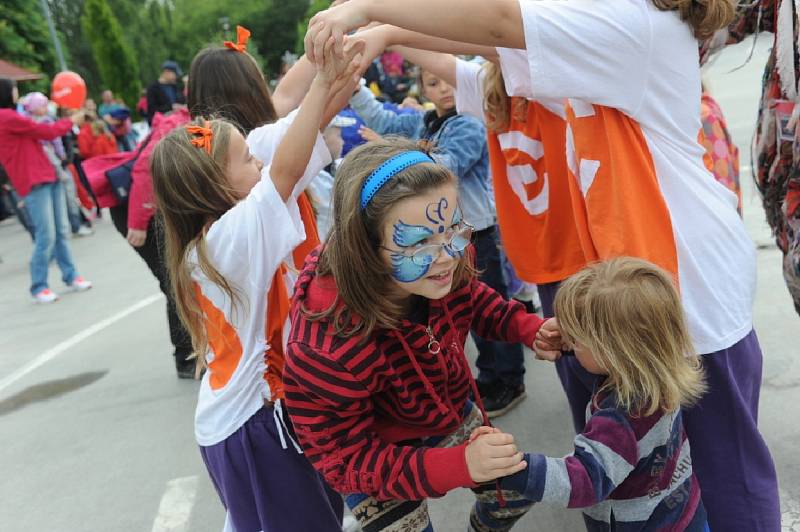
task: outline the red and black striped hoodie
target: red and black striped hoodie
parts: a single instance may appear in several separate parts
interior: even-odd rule
[[[464,345],[470,328],[485,339],[532,344],[542,321],[538,316],[528,314],[522,304],[508,301],[477,279],[439,300],[429,300],[429,327],[405,320],[398,330],[377,329],[368,340],[358,336],[347,338],[337,335],[332,320],[311,321],[304,313],[302,307],[314,312],[326,310],[336,301],[337,289],[332,277],[316,277],[315,272],[319,255],[316,251],[309,257],[296,285],[291,312],[292,325],[288,343],[284,374],[285,402],[301,445],[310,461],[333,488],[341,493],[364,493],[380,499],[416,500],[440,496],[457,487],[475,487],[467,470],[464,445],[451,448],[429,448],[402,444],[409,440],[451,434],[462,424],[466,401],[474,384],[464,353]],[[429,330],[441,346],[441,350],[429,349]]]

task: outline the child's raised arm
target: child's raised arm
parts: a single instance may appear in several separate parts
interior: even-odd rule
[[[405,0],[401,3],[394,0],[351,0],[343,4],[319,13],[311,19],[305,41],[306,54],[312,62],[320,61],[325,43],[332,36],[340,47],[345,33],[374,21],[392,25],[429,35],[435,35],[446,39],[488,46],[496,46],[512,48],[526,48],[521,13],[518,0],[495,0],[491,2],[484,0]]]
[[[334,56],[334,41],[330,38],[323,51],[323,60],[297,115],[277,149],[270,168],[270,176],[281,198],[287,200],[292,193],[296,184],[304,174],[319,131],[326,124],[322,124],[324,114],[331,92],[335,87],[339,78],[348,76],[351,71],[351,64],[360,62],[358,55],[363,48],[363,42],[359,41],[349,43],[341,57]]]

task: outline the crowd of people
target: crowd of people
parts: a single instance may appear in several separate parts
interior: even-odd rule
[[[0,155],[20,218],[32,228],[31,293],[42,302],[56,297],[47,287],[47,265],[54,256],[69,288],[89,289],[70,258],[67,227],[70,197],[89,198],[75,216],[78,226],[107,207],[115,226],[148,265],[165,295],[178,377],[201,379],[194,426],[200,453],[226,512],[226,531],[342,530],[345,504],[363,531],[432,531],[426,500],[463,487],[476,493],[464,524],[472,531],[508,531],[537,502],[582,509],[588,531],[780,531],[777,472],[757,424],[762,355],[752,321],[756,252],[742,224],[738,156],[720,107],[702,86],[700,64],[723,45],[755,31],[798,32],[794,2],[762,2],[737,9],[734,0],[683,1],[343,0],[310,20],[303,56],[286,68],[273,92],[247,48],[250,32],[239,26],[236,41],[199,50],[179,91],[180,67],[169,60],[136,108],[152,126],[144,139],[130,141],[130,112],[104,93],[100,104],[56,121],[48,119],[46,96],[34,93],[19,100],[15,84],[0,79]],[[789,70],[773,59],[762,117],[758,181],[786,260],[785,275],[793,297],[797,291],[797,127],[796,50]],[[574,451],[552,458],[517,446],[512,435],[491,423],[524,400],[525,352],[554,364],[571,412]],[[68,155],[57,139],[76,129],[80,156]],[[464,353],[470,335],[479,351],[475,377]],[[525,297],[533,288],[542,312]],[[773,115],[774,98],[787,103]]]

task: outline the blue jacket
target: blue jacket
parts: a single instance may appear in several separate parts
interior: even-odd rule
[[[426,129],[423,111],[399,115],[384,109],[382,105],[367,88],[363,88],[350,99],[350,105],[364,121],[369,128],[382,135],[393,134],[405,136],[414,139],[426,139],[434,142],[439,150],[433,156],[437,162],[446,166],[459,178],[459,200],[465,220],[474,226],[477,231],[496,225],[496,215],[493,191],[489,174],[488,149],[486,139],[486,130],[482,123],[473,117],[466,115],[456,115],[450,118],[432,136]]]

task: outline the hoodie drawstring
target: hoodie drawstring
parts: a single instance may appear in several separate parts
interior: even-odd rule
[[[484,426],[491,426],[488,416],[485,409],[475,380],[463,349],[459,349],[460,354],[457,358],[460,365],[468,377],[473,394],[477,405],[481,413]],[[503,508],[507,507],[507,502],[503,494],[499,478],[495,482],[496,494],[499,507]],[[449,309],[447,305],[443,303],[442,307],[449,325],[454,332],[458,330],[455,325]],[[457,338],[457,344],[461,338]]]
[[[450,417],[454,415],[453,410],[447,406],[441,398],[436,392],[435,389],[424,373],[406,340],[400,332],[394,330],[394,333],[402,345],[412,364],[417,375],[421,380],[426,390],[434,401],[441,414]],[[436,359],[440,358],[440,354],[435,352]]]

